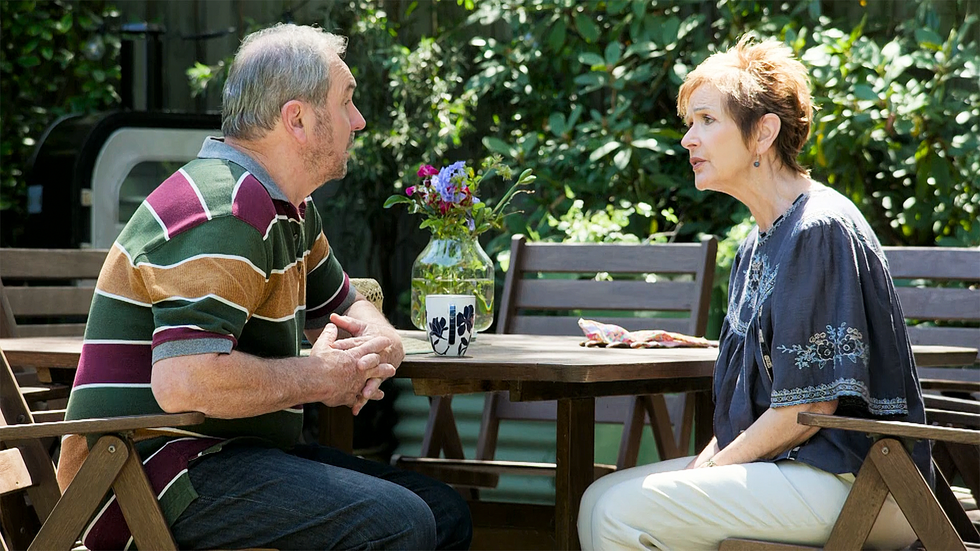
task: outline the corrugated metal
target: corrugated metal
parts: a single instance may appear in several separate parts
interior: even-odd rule
[[[555,462],[555,423],[501,421],[496,458],[503,460]],[[428,414],[428,398],[414,395],[410,381],[396,378],[395,383],[399,390],[394,406],[399,418],[393,432],[400,442],[395,453],[408,456],[419,456]],[[534,503],[554,503],[554,479],[550,477],[530,476],[502,476],[497,489],[481,491],[481,496],[489,500]],[[484,402],[484,395],[454,395],[452,405],[466,458],[474,457]],[[596,425],[596,455],[597,462],[615,464],[623,425]],[[639,456],[639,464],[657,462],[659,458],[650,430],[645,429]]]

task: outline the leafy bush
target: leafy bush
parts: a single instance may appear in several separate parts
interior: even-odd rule
[[[21,233],[26,210],[26,188],[23,171],[43,130],[60,116],[72,113],[92,113],[118,105],[120,99],[115,89],[120,78],[118,37],[105,32],[102,22],[118,15],[110,3],[99,1],[73,2],[64,0],[45,1],[0,1],[0,33],[3,45],[0,72],[0,203],[4,222],[0,238],[7,247]]]

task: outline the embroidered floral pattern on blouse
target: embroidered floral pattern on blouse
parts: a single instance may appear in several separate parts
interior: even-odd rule
[[[773,291],[778,271],[778,265],[772,266],[767,254],[757,254],[750,264],[746,278],[745,290],[737,297],[739,304],[730,303],[728,311],[729,322],[733,330],[741,336],[745,336],[750,322],[755,316],[762,304],[766,301]],[[736,300],[736,294],[732,292],[732,300]]]
[[[830,325],[825,326],[827,331],[816,333],[809,338],[809,344],[805,346],[797,345],[790,347],[781,344],[778,348],[780,351],[797,355],[795,362],[797,367],[801,370],[806,367],[815,366],[822,369],[829,363],[833,364],[846,358],[856,364],[859,360],[867,367],[870,353],[864,342],[863,333],[852,327],[848,327],[846,323],[841,323],[840,327],[836,329]]]
[[[864,383],[853,378],[841,378],[832,382],[809,387],[780,390],[774,389],[771,395],[771,403],[773,407],[788,406],[832,400],[844,396],[854,396],[862,398],[867,405],[869,413],[876,415],[893,415],[908,414],[908,406],[905,398],[872,398]]]

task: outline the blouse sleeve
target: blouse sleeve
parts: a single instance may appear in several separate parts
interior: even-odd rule
[[[891,388],[883,397],[873,386],[872,346],[892,347],[882,326],[890,327],[891,308],[886,293],[879,292],[881,275],[887,279],[887,272],[875,268],[881,261],[870,247],[865,246],[856,233],[835,220],[825,220],[801,229],[778,268],[772,303],[772,407],[836,400],[847,409],[882,415],[907,413],[904,390]]]

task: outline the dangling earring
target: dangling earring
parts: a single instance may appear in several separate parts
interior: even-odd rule
[[[757,168],[760,166],[760,160],[757,159],[757,160],[753,162],[753,166]]]

